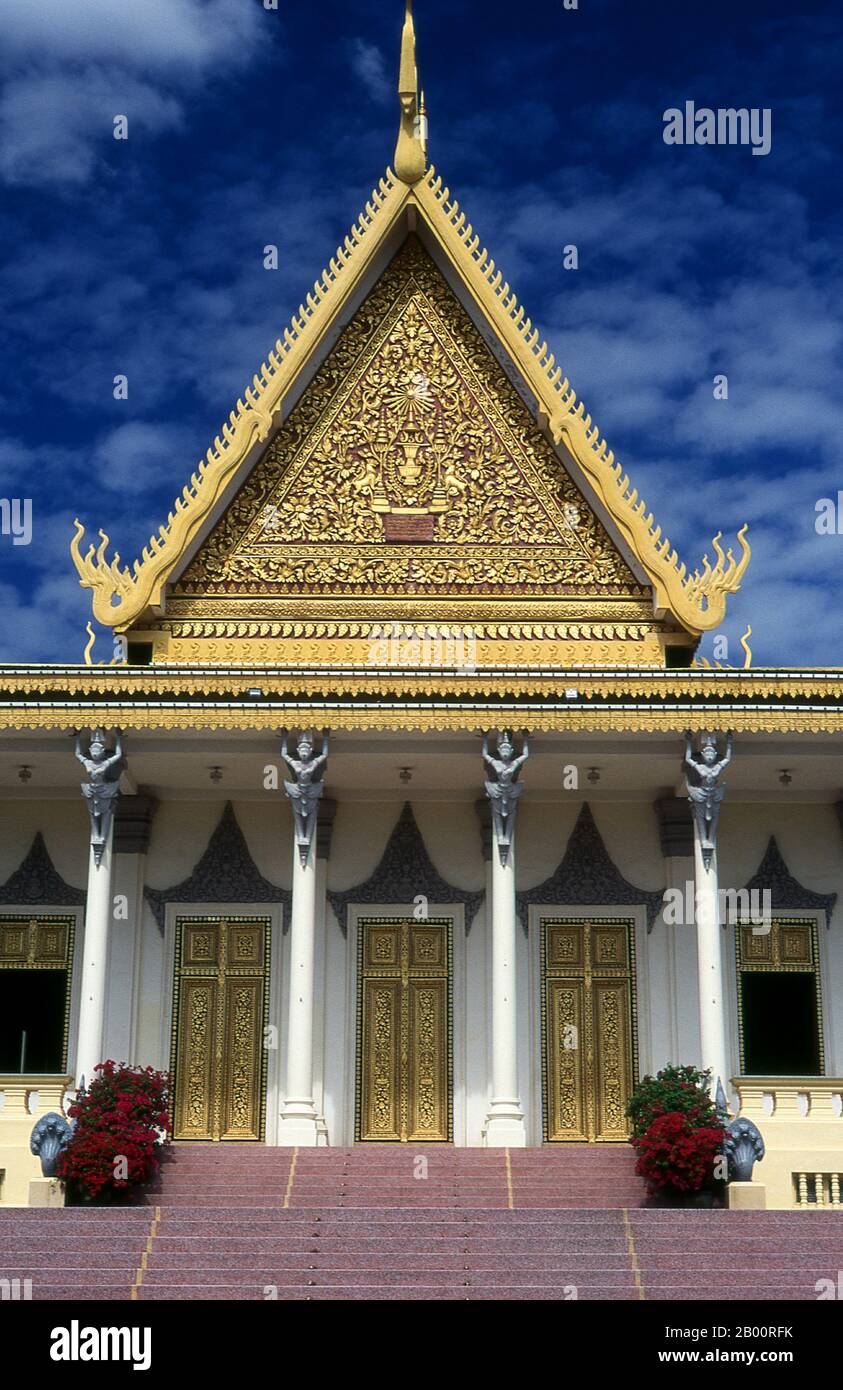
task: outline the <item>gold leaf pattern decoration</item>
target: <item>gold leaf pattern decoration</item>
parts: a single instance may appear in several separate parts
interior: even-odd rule
[[[317,374],[172,593],[174,599],[239,597],[277,595],[326,597],[370,593],[428,598],[519,595],[641,598],[647,595],[572,481],[510,380],[418,241],[410,238],[352,319]]]
[[[373,1030],[372,1109],[374,1128],[388,1135],[394,1127],[393,1084],[393,1068],[392,1064],[394,1017],[394,997],[392,991],[385,989],[375,992],[375,1013]]]

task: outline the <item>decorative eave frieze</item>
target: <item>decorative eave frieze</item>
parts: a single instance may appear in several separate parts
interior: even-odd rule
[[[291,899],[290,891],[273,884],[263,877],[253,860],[244,835],[236,819],[232,804],[228,802],[205,850],[192,874],[185,880],[169,889],[161,890],[145,887],[145,896],[163,936],[165,926],[166,908],[169,903],[187,906],[191,904],[262,904],[281,905],[284,909],[284,926]]]
[[[42,833],[38,831],[27,854],[19,866],[4,884],[0,885],[0,905],[17,907],[32,906],[68,907],[83,906],[86,900],[86,892],[68,884],[55,868],[46,846]]]
[[[410,905],[422,894],[431,903],[460,903],[464,905],[467,932],[484,898],[484,892],[468,892],[453,885],[443,878],[433,865],[409,802],[404,805],[378,865],[367,880],[353,888],[342,891],[328,891],[328,898],[344,936],[347,931],[347,910],[351,904]]]
[[[436,668],[409,670],[334,666],[314,669],[256,666],[161,666],[147,667],[0,667],[0,730],[74,729],[93,712],[108,725],[128,730],[270,730],[317,724],[341,731],[425,731],[433,729],[481,732],[489,728],[526,727],[535,732],[660,733],[682,735],[687,728],[762,734],[843,734],[843,671],[755,670],[749,671],[559,668],[520,667],[479,669],[474,673]]]
[[[761,863],[756,873],[744,887],[748,893],[770,891],[770,908],[774,913],[795,910],[817,911],[825,915],[826,928],[830,929],[832,916],[838,895],[834,893],[825,895],[814,892],[799,882],[791,873],[781,853],[775,837],[771,837]]]
[[[536,887],[516,893],[517,910],[526,932],[529,906],[551,906],[559,904],[575,907],[617,906],[622,907],[644,906],[646,912],[648,933],[652,928],[664,902],[664,890],[652,892],[636,887],[623,876],[611,858],[594,819],[590,806],[585,803],[572,832],[563,858],[552,875]]]

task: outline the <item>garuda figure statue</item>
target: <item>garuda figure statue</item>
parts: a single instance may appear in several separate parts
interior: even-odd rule
[[[484,735],[482,751],[484,762],[495,778],[485,781],[485,791],[491,802],[494,833],[503,867],[507,865],[513,834],[518,800],[523,793],[524,785],[517,781],[518,775],[529,756],[528,736],[525,730],[522,736],[522,753],[517,757],[511,731],[503,731],[498,740],[497,757],[490,752],[488,735]]]
[[[286,793],[290,800],[294,816],[296,839],[302,865],[306,865],[316,827],[319,801],[324,791],[324,770],[327,763],[329,744],[328,730],[323,731],[321,752],[317,755],[314,748],[314,735],[304,730],[299,737],[295,756],[290,752],[288,734],[283,734],[281,749],[283,757],[295,778],[295,782],[284,780]]]
[[[88,807],[91,829],[91,843],[96,865],[100,866],[119,793],[119,778],[124,762],[120,730],[116,731],[114,750],[109,752],[104,731],[98,727],[90,737],[87,754],[82,750],[82,735],[77,733],[75,751],[76,756],[86,771],[88,780],[81,783],[81,789]]]
[[[704,865],[709,868],[715,851],[717,828],[722,800],[725,794],[725,788],[719,785],[719,778],[732,759],[733,739],[731,733],[727,736],[725,756],[719,759],[716,738],[709,733],[702,737],[700,756],[695,755],[690,731],[686,735],[685,765],[687,769],[686,786],[701,846]]]

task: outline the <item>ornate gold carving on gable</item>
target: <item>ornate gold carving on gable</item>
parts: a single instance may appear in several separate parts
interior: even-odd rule
[[[419,243],[409,240],[346,329],[297,406],[174,590],[176,600],[204,601],[247,596],[403,596],[417,602],[481,596],[644,598],[646,594],[567,474],[484,341]]]

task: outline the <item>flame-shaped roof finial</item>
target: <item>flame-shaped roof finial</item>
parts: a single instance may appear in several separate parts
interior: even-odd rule
[[[403,182],[412,186],[423,177],[427,169],[425,120],[419,99],[418,76],[416,58],[416,41],[411,0],[406,0],[406,9],[402,38],[399,80],[399,98],[401,109],[401,121],[394,161],[394,173]]]

